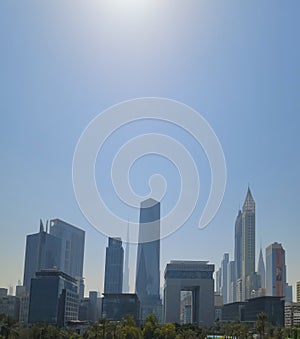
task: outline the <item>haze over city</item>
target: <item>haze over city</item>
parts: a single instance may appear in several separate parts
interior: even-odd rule
[[[84,269],[86,292],[92,290],[103,292],[105,253],[108,238],[92,226],[83,215],[75,199],[72,180],[72,160],[79,137],[91,120],[104,110],[122,101],[142,97],[163,97],[179,101],[193,108],[203,116],[215,132],[223,149],[227,168],[227,183],[223,201],[214,219],[204,230],[198,230],[198,222],[209,195],[211,179],[209,163],[202,148],[185,132],[172,124],[147,121],[131,124],[116,132],[105,145],[96,162],[96,179],[98,187],[110,206],[131,222],[138,222],[139,210],[119,208],[119,202],[113,195],[113,185],[109,182],[111,162],[117,150],[124,141],[138,135],[152,132],[167,134],[184,144],[195,160],[199,173],[201,185],[199,201],[193,214],[181,228],[161,241],[160,271],[162,287],[164,266],[171,260],[207,260],[218,268],[224,253],[228,252],[233,259],[235,218],[244,201],[249,184],[256,204],[256,267],[260,248],[264,249],[275,241],[281,243],[286,252],[287,280],[293,287],[300,278],[298,265],[300,232],[298,217],[300,164],[299,159],[299,110],[300,106],[299,85],[299,2],[264,2],[170,1],[154,1],[133,2],[124,9],[119,1],[112,5],[110,1],[21,2],[2,2],[0,6],[1,72],[1,92],[0,109],[2,114],[1,153],[2,165],[1,188],[0,287],[15,286],[23,274],[26,235],[38,232],[40,220],[59,218],[86,231]],[[155,155],[149,155],[134,165],[129,176],[133,187],[140,195],[148,195],[148,178],[155,173],[163,174],[167,182],[167,194],[161,202],[162,215],[166,214],[173,207],[180,190],[180,177],[173,164]],[[137,245],[130,245],[130,291],[134,292]]]

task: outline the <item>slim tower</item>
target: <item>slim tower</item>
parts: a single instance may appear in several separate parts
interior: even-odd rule
[[[259,274],[261,281],[261,288],[265,288],[265,268],[263,256],[262,249],[260,249],[258,265],[258,268],[257,273]]]
[[[228,269],[229,257],[229,253],[225,253],[223,256],[223,259],[221,263],[221,273],[222,271],[221,286],[222,284],[221,292],[223,299],[223,304],[229,303],[228,302]]]
[[[38,233],[27,235],[26,240],[25,260],[24,267],[24,273],[23,284],[29,294],[30,290],[31,279],[35,277],[37,272],[43,269],[60,269],[61,244],[61,240],[58,238],[45,232],[44,227],[42,221],[40,221],[40,229]]]
[[[123,283],[123,292],[125,293],[129,293],[130,288],[129,287],[129,278],[130,274],[129,269],[129,225],[128,223],[127,234],[127,240],[125,252],[124,272]]]
[[[139,240],[137,256],[136,277],[136,292],[141,303],[142,315],[142,320],[144,320],[148,313],[152,313],[161,318],[161,314],[154,314],[160,312],[154,306],[161,306],[160,293],[160,212],[160,203],[152,199],[149,199],[141,203],[140,213]],[[150,239],[154,239],[152,241],[144,242]]]
[[[120,238],[109,238],[108,242],[108,246],[106,249],[105,275],[104,288],[104,293],[111,294],[115,294],[122,293],[123,275],[123,269],[124,251],[122,246],[122,242]]]
[[[280,243],[275,242],[266,248],[266,291],[267,295],[271,296],[284,297],[285,295],[286,278],[285,257],[285,251]]]
[[[85,232],[77,227],[70,224],[59,219],[50,220],[50,234],[60,239],[61,241],[60,270],[69,275],[77,279],[80,299],[84,298],[84,291],[83,268],[84,256],[85,236]]]
[[[240,279],[242,276],[242,213],[239,209],[238,214],[235,223],[235,241],[234,258],[236,269],[236,279]]]
[[[249,186],[247,193],[243,206],[242,211],[242,299],[243,301],[250,298],[250,295],[253,288],[252,286],[252,281],[255,274],[255,203],[253,198]]]

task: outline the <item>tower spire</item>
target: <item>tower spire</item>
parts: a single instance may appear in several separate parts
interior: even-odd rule
[[[248,187],[246,196],[243,206],[243,211],[254,211],[255,209],[255,201],[254,201],[249,185]]]
[[[124,275],[124,279],[123,288],[125,293],[129,293],[129,220],[128,223],[127,228],[127,232],[126,247],[125,252]]]
[[[40,233],[44,232],[44,226],[41,218],[40,220]]]

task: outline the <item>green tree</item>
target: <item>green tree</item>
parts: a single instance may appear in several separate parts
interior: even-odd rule
[[[150,314],[146,317],[145,324],[143,330],[143,338],[146,339],[150,339],[159,338],[159,335],[158,331],[156,331],[159,327],[158,321],[156,317],[152,314]]]
[[[0,320],[0,334],[2,338],[9,339],[17,338],[19,337],[18,326],[16,321],[13,317],[2,314]]]
[[[243,323],[234,323],[233,325],[232,323],[233,330],[232,332],[233,336],[237,338],[238,339],[242,339],[247,338],[247,337],[249,333],[249,329],[247,324]]]
[[[268,323],[268,318],[266,314],[267,313],[262,312],[257,315],[258,320],[255,322],[254,326],[256,330],[257,330],[259,334],[261,339],[264,339],[265,337],[266,331],[269,324]]]
[[[106,330],[108,322],[109,321],[105,318],[101,318],[96,322],[91,325],[87,330],[84,335],[85,338],[92,339],[101,339],[106,337]]]
[[[174,339],[176,336],[175,325],[172,323],[166,323],[160,330],[160,338],[163,339]]]

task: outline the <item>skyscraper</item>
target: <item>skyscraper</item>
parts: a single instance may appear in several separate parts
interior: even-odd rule
[[[80,299],[84,298],[84,291],[83,268],[84,256],[85,236],[85,232],[82,230],[70,224],[59,219],[50,220],[50,234],[55,236],[61,239],[61,248],[60,263],[59,267],[61,271],[77,279],[78,284],[78,288]]]
[[[225,253],[223,257],[223,259],[221,263],[221,270],[222,274],[221,283],[221,292],[223,299],[223,304],[229,303],[228,302],[228,281],[228,272],[229,254],[227,253]]]
[[[154,310],[150,307],[162,304],[161,303],[160,296],[160,221],[160,203],[152,199],[149,199],[141,203],[140,213],[139,240],[137,256],[136,277],[136,293],[141,303],[142,311],[142,320],[146,317],[147,313],[153,313]],[[152,241],[144,242],[150,239],[154,239]]]
[[[297,301],[297,303],[300,303],[300,281],[298,281],[296,287]]]
[[[230,303],[235,302],[236,300],[236,266],[234,261],[230,261],[227,266],[227,302]]]
[[[109,294],[118,294],[122,293],[123,277],[123,271],[124,251],[122,246],[122,242],[120,238],[108,238],[108,246],[106,249],[105,273],[104,289],[104,293]]]
[[[254,280],[255,270],[255,203],[253,198],[249,186],[248,189],[244,204],[242,210],[242,287],[242,297],[243,301],[250,298],[251,292],[252,290],[251,281]]]
[[[283,297],[285,296],[286,276],[285,257],[285,251],[280,243],[275,242],[266,248],[266,292],[268,296],[272,296]]]
[[[83,277],[84,246],[85,242],[85,232],[82,230],[70,224],[59,219],[50,220],[50,234],[57,237],[61,239],[62,243],[62,248],[60,260],[60,267],[63,272],[73,277]]]
[[[53,235],[49,234],[44,231],[44,227],[42,221],[40,221],[40,231],[37,233],[29,235],[26,238],[25,262],[24,265],[24,275],[23,284],[26,288],[26,290],[29,294],[30,289],[31,279],[35,277],[35,273],[43,269],[54,269],[52,268],[60,269],[61,245],[61,240]]]
[[[222,276],[221,267],[216,271],[215,278],[215,290],[217,294],[221,294],[222,280]]]
[[[129,293],[130,288],[129,287],[129,274],[130,276],[129,269],[129,226],[128,224],[127,235],[127,240],[125,254],[124,266],[123,283],[123,293]]]
[[[265,288],[265,267],[263,257],[262,249],[260,249],[258,265],[257,273],[259,274],[261,281],[261,288]]]
[[[242,246],[243,242],[242,235],[242,213],[239,209],[238,214],[235,223],[235,243],[234,254],[234,258],[236,269],[236,279],[240,279],[242,276]]]

